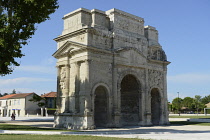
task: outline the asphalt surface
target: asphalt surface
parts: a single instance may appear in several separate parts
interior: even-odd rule
[[[143,127],[137,126],[121,128],[111,129],[100,129],[88,130],[77,132],[67,132],[55,131],[57,132],[51,131],[20,131],[4,130],[0,130],[0,133],[9,134],[39,134],[50,135],[54,134],[59,135],[61,134],[66,135],[88,135],[101,136],[112,137],[133,138],[142,138],[146,139],[165,140],[206,140],[210,139],[210,126],[206,126],[186,125],[170,125],[166,126],[159,126]],[[15,121],[11,121],[10,118],[2,117],[0,117],[0,123],[14,124],[21,125],[27,125],[39,127],[43,127],[52,128],[53,126],[53,117],[22,117],[17,117]],[[183,121],[187,119],[186,117],[186,119],[182,119]]]

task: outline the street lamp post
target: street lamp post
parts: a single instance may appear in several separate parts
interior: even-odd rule
[[[180,103],[179,96],[179,92],[177,92],[178,94],[178,113],[180,117]]]

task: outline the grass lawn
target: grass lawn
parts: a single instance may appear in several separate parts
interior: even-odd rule
[[[183,121],[171,121],[170,124],[173,125],[195,125],[206,126],[210,126],[210,123],[199,122],[195,122]]]
[[[180,115],[182,116],[169,116],[169,118],[209,118],[210,120],[210,116],[196,116],[198,115],[190,116],[184,116]]]
[[[29,126],[22,125],[18,125],[6,124],[0,124],[0,130],[16,130],[31,131],[67,131],[69,130],[65,130],[50,128],[41,128]]]
[[[18,139],[23,140],[47,140],[45,139],[52,140],[62,140],[60,139],[65,140],[123,140],[121,139],[126,140],[143,140],[145,139],[129,138],[118,138],[104,137],[92,136],[76,135],[78,136],[72,135],[12,135],[0,134],[0,139],[3,140],[20,140]]]
[[[171,121],[170,123],[173,125],[197,125],[206,126],[210,126],[210,123],[202,122],[197,122],[183,121]],[[169,116],[169,118],[185,118],[196,119],[200,119],[198,118],[203,119],[210,119],[210,116],[201,116],[194,114],[196,115],[190,116],[192,115],[187,116],[189,115],[185,115],[181,116],[183,115],[177,116]]]

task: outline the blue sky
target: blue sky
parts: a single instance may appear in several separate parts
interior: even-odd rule
[[[150,25],[155,27],[159,32],[159,41],[166,53],[171,64],[168,67],[168,97],[170,101],[177,96],[177,92],[179,92],[181,98],[188,96],[193,97],[197,95],[205,96],[210,94],[210,15],[210,0],[128,0],[59,0],[60,7],[55,13],[51,15],[51,19],[38,25],[34,36],[29,41],[28,45],[23,47],[22,51],[24,52],[25,56],[17,60],[21,63],[21,67],[16,67],[14,73],[0,78],[0,93],[10,92],[14,89],[18,92],[26,93],[27,92],[36,92],[37,94],[41,94],[56,90],[56,70],[55,66],[56,60],[51,56],[56,50],[56,43],[53,39],[60,35],[63,29],[63,23],[62,16],[81,7],[88,9],[97,9],[105,11],[114,8],[116,8],[143,18],[145,21],[145,25]]]

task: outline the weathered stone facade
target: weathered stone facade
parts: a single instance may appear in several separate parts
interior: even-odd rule
[[[96,127],[119,127],[127,125],[160,125],[168,123],[167,100],[167,85],[166,81],[167,65],[171,62],[168,62],[165,54],[162,48],[158,42],[158,32],[154,27],[148,26],[144,26],[144,19],[116,9],[112,9],[106,12],[94,9],[90,10],[81,8],[64,16],[64,29],[61,35],[54,40],[58,43],[57,50],[53,55],[57,60],[57,67],[58,71],[57,76],[57,111],[55,117],[55,127],[74,129],[92,129]]]

